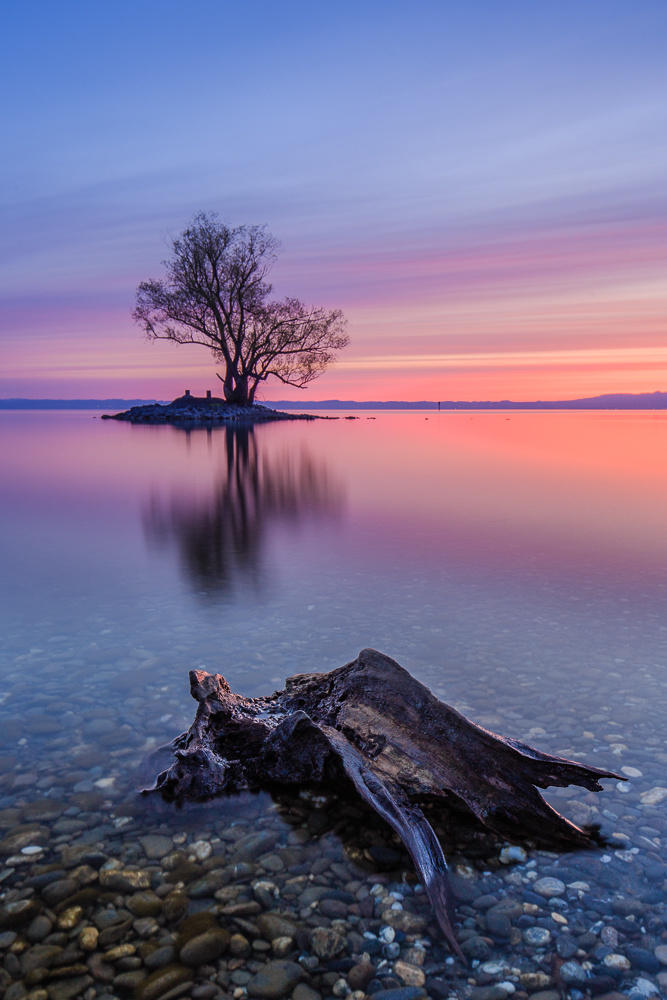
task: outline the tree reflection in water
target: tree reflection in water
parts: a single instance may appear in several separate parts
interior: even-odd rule
[[[281,524],[299,525],[309,518],[334,517],[341,511],[343,498],[341,485],[333,482],[325,465],[303,450],[296,456],[286,452],[270,456],[262,455],[253,427],[229,427],[211,433],[214,444],[224,433],[226,467],[209,498],[177,495],[168,504],[154,496],[144,511],[144,528],[148,542],[161,547],[176,545],[185,572],[193,587],[204,596],[217,596],[243,577],[259,585],[263,554],[272,529]]]

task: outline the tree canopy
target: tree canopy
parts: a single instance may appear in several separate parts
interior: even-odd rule
[[[271,376],[288,385],[304,388],[334,360],[336,353],[349,343],[341,310],[307,306],[297,298],[271,299],[272,286],[266,279],[280,246],[265,226],[226,227],[215,214],[199,213],[185,231],[173,241],[171,255],[164,263],[166,278],[142,282],[138,287],[134,316],[151,340],[165,339],[184,344],[198,344],[209,348],[225,373],[218,375],[224,385],[224,397],[228,402],[244,405],[253,403],[258,384]]]

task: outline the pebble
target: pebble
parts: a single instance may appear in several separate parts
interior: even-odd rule
[[[563,963],[560,969],[560,977],[563,982],[571,986],[580,986],[584,985],[588,977],[587,972],[579,962],[570,960]]]
[[[189,966],[199,966],[214,961],[223,955],[227,950],[230,938],[229,932],[221,928],[207,931],[192,938],[184,944],[179,953],[180,962]]]
[[[659,994],[659,990],[653,982],[640,977],[635,981],[629,994],[629,1000],[642,1000],[645,998],[657,997]]]
[[[405,985],[412,986],[423,986],[427,980],[423,969],[400,960],[395,962],[394,967],[394,972]]]
[[[101,870],[99,877],[101,887],[120,892],[132,892],[136,890],[150,888],[150,878],[147,873],[141,870],[127,869],[110,869],[106,870]]]
[[[494,984],[483,986],[474,986],[470,993],[470,1000],[505,1000],[511,993],[506,984]]]
[[[299,983],[295,988],[292,994],[292,1000],[322,1000],[321,995],[314,989],[304,983]]]
[[[499,858],[502,864],[509,865],[507,864],[524,863],[527,859],[527,853],[525,849],[518,845],[509,845],[502,848],[499,855]]]
[[[295,938],[298,928],[295,922],[279,914],[272,912],[268,912],[259,914],[257,920],[257,924],[262,934],[267,940],[272,941],[278,938]]]
[[[154,917],[161,913],[163,906],[163,902],[155,893],[150,890],[144,890],[133,894],[126,901],[127,908],[137,917]]]
[[[374,1000],[420,1000],[427,996],[422,987],[406,986],[401,988],[380,989],[372,993]]]
[[[505,970],[505,964],[501,962],[489,961],[490,962],[485,962],[479,966],[479,972],[488,976],[497,977],[503,974]]]
[[[542,896],[549,898],[559,896],[564,893],[566,888],[565,883],[559,879],[551,877],[544,877],[536,880],[532,886],[532,890]]]
[[[35,943],[40,942],[51,933],[53,926],[52,920],[43,914],[38,914],[31,922],[25,932],[25,936],[30,942]]]
[[[212,855],[212,845],[207,840],[199,840],[192,843],[190,850],[199,861],[203,861]]]
[[[266,1000],[278,1000],[290,993],[301,979],[303,975],[301,967],[294,962],[286,961],[272,961],[265,964],[249,981],[247,985],[247,992],[250,997],[266,998]]]
[[[609,968],[620,971],[626,971],[631,968],[631,964],[627,957],[621,954],[615,953],[610,953],[604,957],[603,962]]]
[[[175,959],[175,947],[171,944],[167,944],[157,948],[144,957],[144,963],[146,967],[152,970],[156,970],[171,965]]]
[[[519,979],[522,987],[532,993],[537,990],[545,988],[551,985],[551,976],[543,972],[527,972],[520,975]]]
[[[62,911],[58,917],[57,925],[60,930],[72,930],[81,919],[83,912],[83,908],[80,906],[73,906]]]
[[[662,803],[667,797],[667,787],[661,786],[654,786],[654,787],[640,794],[639,798],[642,805],[651,807]]]
[[[373,977],[375,976],[376,970],[375,966],[369,961],[362,961],[352,966],[347,975],[347,980],[352,990],[364,990]]]
[[[172,839],[165,836],[152,834],[141,837],[139,841],[147,858],[151,860],[160,860],[173,850],[174,845]]]
[[[87,926],[81,930],[78,938],[80,947],[85,951],[94,951],[98,945],[99,932],[97,928],[92,926]]]
[[[151,974],[136,989],[136,1000],[156,1000],[160,997],[182,995],[172,992],[179,987],[189,988],[192,982],[192,974],[190,969],[176,965],[170,965]]]
[[[341,953],[345,947],[345,937],[339,932],[332,928],[326,927],[316,927],[311,933],[311,947],[313,951],[319,958],[326,959],[333,958]]]
[[[523,934],[523,938],[526,943],[532,946],[538,947],[542,947],[549,943],[551,939],[551,932],[545,928],[534,926],[524,930]]]

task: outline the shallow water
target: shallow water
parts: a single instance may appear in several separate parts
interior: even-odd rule
[[[665,837],[667,634],[667,415],[656,413],[378,413],[371,419],[279,423],[237,432],[138,427],[97,420],[91,413],[0,413],[3,472],[0,501],[3,562],[0,810],[2,988],[58,1000],[71,996],[166,995],[165,983],[145,979],[171,968],[183,995],[244,996],[263,962],[300,960],[304,978],[322,996],[346,994],[350,968],[366,950],[376,969],[369,990],[414,983],[434,996],[457,996],[495,984],[497,997],[563,987],[572,996],[614,989],[646,996],[665,987]],[[601,795],[570,789],[548,798],[577,820],[595,822],[616,839],[607,848],[557,857],[533,849],[517,864],[501,864],[499,842],[443,833],[459,871],[457,925],[475,966],[454,964],[431,925],[384,941],[388,906],[428,916],[406,859],[383,831],[338,803],[259,799],[176,811],[138,798],[135,762],[188,726],[193,716],[186,671],[196,665],[223,672],[235,690],[265,694],[294,672],[333,669],[368,645],[385,651],[476,722],[554,752],[633,775],[626,784],[610,781]],[[129,908],[135,886],[111,879],[114,864],[137,869],[163,901],[181,883],[187,905],[247,939],[249,951],[188,964],[182,957],[182,913],[138,917]],[[135,949],[102,961],[105,948],[82,949],[80,935],[113,908],[122,932],[110,944]],[[258,917],[275,909],[288,914],[298,929],[290,945],[276,947]],[[318,926],[339,933],[345,943],[335,955],[319,956],[310,931]],[[152,858],[139,839],[151,833],[170,838],[170,851]],[[550,900],[531,888],[544,874],[558,878],[566,887]],[[506,935],[492,915],[502,898],[518,905]],[[242,838],[263,830],[268,850],[253,857]],[[149,964],[160,947],[173,949],[166,967]],[[318,886],[326,891],[319,903],[303,893]],[[47,959],[34,949],[62,949]]]

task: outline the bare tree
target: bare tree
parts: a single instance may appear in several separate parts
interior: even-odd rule
[[[298,298],[270,301],[272,287],[265,279],[277,255],[278,243],[264,226],[228,228],[213,214],[200,213],[173,243],[171,256],[165,261],[166,279],[142,282],[138,287],[134,319],[141,324],[150,340],[165,339],[180,343],[199,344],[208,348],[225,371],[221,378],[226,401],[242,405],[252,404],[258,384],[271,376],[286,384],[303,388],[318,376],[348,343],[342,311],[306,306]]]

